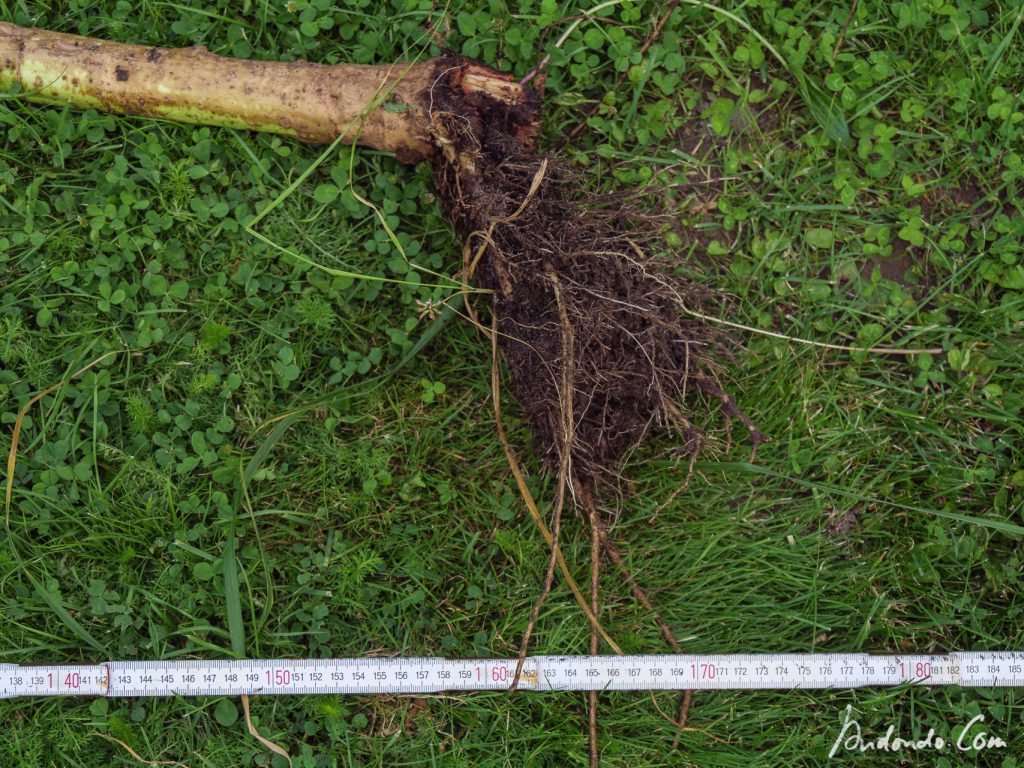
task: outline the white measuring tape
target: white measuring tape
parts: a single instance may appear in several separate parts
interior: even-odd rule
[[[354,658],[310,660],[233,660],[115,661],[94,665],[0,665],[0,698],[51,696],[110,696],[158,697],[167,696],[327,694],[403,694],[460,691],[507,690],[514,678],[516,659]],[[916,684],[930,686],[955,685],[974,687],[1024,686],[1024,652],[968,652],[943,655],[791,654],[567,656],[535,656],[526,658],[518,688],[537,691],[784,689],[815,689]]]

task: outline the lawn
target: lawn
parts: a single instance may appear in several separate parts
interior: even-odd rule
[[[591,6],[551,1],[434,7],[432,2],[74,0],[48,3],[2,3],[0,20],[134,43],[206,47],[225,56],[373,63],[437,54],[425,27],[440,22],[446,46],[524,77],[548,53],[544,136],[596,189],[648,189],[651,209],[667,214],[661,248],[675,254],[680,274],[725,294],[713,323],[733,338],[720,366],[724,385],[770,440],[752,457],[739,427],[729,441],[718,406],[695,397],[688,404],[709,435],[685,489],[688,459],[677,437],[656,431],[626,462],[621,497],[606,488],[601,504],[630,567],[688,652],[927,652],[1024,649],[1024,388],[1024,74],[1024,8],[1018,0],[680,3],[660,27],[666,4],[619,2],[579,18]],[[0,550],[0,663],[87,662],[123,659],[401,655],[514,656],[542,582],[549,552],[521,499],[493,423],[490,340],[440,304],[462,260],[461,246],[437,208],[429,170],[372,150],[323,149],[272,136],[36,106],[4,94],[0,109],[0,453],[7,456],[19,411],[38,393],[68,380],[26,411]],[[697,693],[687,731],[673,750],[676,693],[615,693],[599,697],[603,766],[964,765],[1014,767],[1024,763],[1024,698],[1018,690],[951,688]],[[586,766],[586,697],[578,694],[483,693],[411,698],[257,697],[252,714],[262,734],[289,750],[295,766]],[[0,766],[138,766],[114,736],[144,758],[199,766],[285,765],[247,731],[236,699],[1,701]],[[940,735],[954,742],[968,720],[1009,742],[1003,749],[827,757],[849,703],[867,734]],[[611,567],[603,568],[600,622],[625,652],[668,652],[655,623]],[[591,627],[560,576],[538,620],[532,653],[587,653]],[[546,513],[555,493],[514,402],[503,398],[510,440]],[[584,515],[568,510],[562,531],[566,560],[580,585],[588,581],[590,542]],[[253,235],[245,226],[276,201]],[[560,47],[554,45],[575,17],[581,22]],[[932,352],[885,354],[865,347]]]

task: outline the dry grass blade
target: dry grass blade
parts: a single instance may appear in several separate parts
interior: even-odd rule
[[[514,678],[510,689],[514,690],[518,684],[529,647],[529,643],[542,607],[552,587],[555,567],[559,551],[559,537],[566,490],[569,486],[574,428],[572,400],[574,364],[572,360],[573,334],[563,303],[557,275],[547,263],[545,269],[551,279],[562,325],[562,336],[563,358],[561,368],[562,377],[560,398],[561,404],[560,410],[563,421],[556,498],[552,520],[552,544],[542,589],[536,601],[522,639]],[[596,622],[596,608],[592,594],[591,608]],[[534,182],[540,175],[539,171]],[[535,191],[535,186],[530,187]]]
[[[564,498],[565,476],[560,474],[557,498],[552,516],[551,534],[552,538],[549,557],[541,590],[536,600],[521,641],[516,668],[510,690],[515,690],[519,682],[531,639],[542,607],[552,588],[556,563],[560,554],[559,541],[562,512],[564,505]]]
[[[102,738],[116,744],[122,748],[135,760],[142,765],[153,766],[170,766],[178,768],[190,768],[186,764],[176,761],[148,760],[142,757],[126,743],[119,739],[109,735],[94,731],[90,735]]]
[[[95,359],[63,380],[32,397],[19,411],[14,424],[9,452],[6,465],[7,471],[5,494],[5,514],[9,517],[13,488],[14,473],[16,466],[17,452],[21,429],[25,418],[32,406],[48,395],[104,360],[125,350],[113,350]]]
[[[500,397],[500,386],[497,347],[496,316],[492,330],[492,357],[491,380],[495,419],[496,432],[521,496],[535,524],[548,545],[553,546],[553,535],[543,520],[519,463],[508,441],[501,412]],[[600,635],[617,654],[622,654],[622,650],[598,622],[581,590],[569,571],[566,561],[559,550],[558,555],[558,566],[577,602],[590,621],[597,624]]]
[[[292,766],[292,759],[286,750],[279,745],[262,736],[258,731],[252,721],[250,710],[249,695],[241,695],[241,699],[246,726],[249,733],[252,736],[274,753],[282,757],[288,762],[289,768]]]
[[[664,711],[658,703],[653,690],[648,692],[654,707],[662,718],[676,729],[677,736],[673,743],[673,749],[678,745],[678,738],[684,733],[699,733],[719,743],[724,744],[730,743],[728,741],[711,733],[704,729],[681,725]]]
[[[591,502],[588,506],[585,499],[584,504],[588,511],[591,531],[591,541],[590,558],[591,562],[590,585],[591,609],[596,617],[599,609],[600,551],[600,537],[601,523],[596,505]],[[589,730],[590,764],[591,768],[598,768],[600,761],[597,721],[598,701],[597,691],[591,691],[588,696],[589,712]],[[596,624],[592,622],[591,626],[590,651],[591,655],[597,655],[599,648],[599,637]]]
[[[502,219],[491,222],[486,232],[475,232],[466,238],[467,249],[473,238],[479,236],[483,240],[465,269],[464,279],[470,280],[481,259],[489,246],[493,247],[492,233],[496,225],[510,223],[521,215],[533,198],[539,188],[547,169],[548,161],[545,157],[541,163],[520,206],[510,215]]]
[[[843,352],[899,356],[908,356],[924,354],[941,354],[944,350],[940,347],[913,348],[877,347],[859,347],[822,342],[784,334],[737,323],[693,310],[684,306],[680,309],[686,314],[698,319],[731,328],[809,346]]]
[[[655,622],[664,641],[677,653],[682,653],[683,649],[670,628],[651,601],[647,591],[637,583],[628,568],[621,552],[600,521],[599,514],[590,488],[581,484],[577,492],[591,516],[592,526],[596,523],[596,534],[609,557],[616,566],[622,579],[629,587],[636,600],[648,611]],[[692,700],[692,691],[686,690],[681,695],[676,719],[673,724],[682,732],[687,723]],[[673,747],[678,746],[678,733],[673,743]]]

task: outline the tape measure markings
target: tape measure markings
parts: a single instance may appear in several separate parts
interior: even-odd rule
[[[459,659],[400,657],[334,659],[113,661],[94,665],[0,665],[0,698],[51,696],[121,696],[142,697],[219,695],[374,694],[436,693],[446,691],[507,691],[515,675],[516,659]],[[518,688],[541,691],[638,690],[816,689],[906,685],[986,687],[1024,687],[1024,652],[968,652],[937,655],[787,654],[536,656],[526,659]]]

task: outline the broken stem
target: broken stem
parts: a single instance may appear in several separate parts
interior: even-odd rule
[[[19,90],[19,97],[29,101],[183,122],[271,132],[313,143],[329,143],[344,135],[344,141],[394,153],[401,162],[417,162],[431,157],[434,150],[429,115],[436,87],[451,87],[470,102],[488,99],[510,106],[530,103],[527,90],[505,75],[460,57],[445,57],[416,62],[368,65],[242,60],[214,55],[202,46],[174,49],[123,44],[0,23],[0,90]],[[537,128],[531,114],[522,127],[525,136],[532,136]]]

